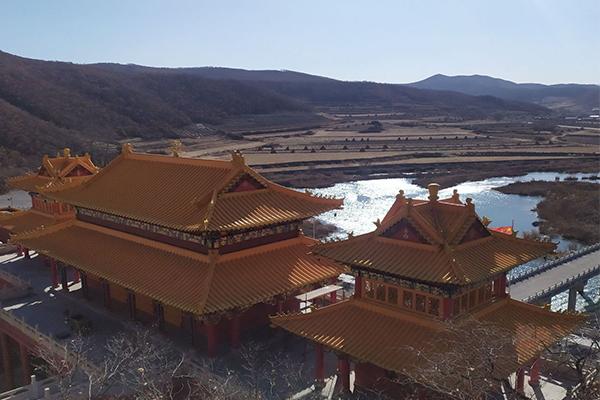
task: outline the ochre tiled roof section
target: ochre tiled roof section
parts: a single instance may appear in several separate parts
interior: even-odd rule
[[[64,220],[66,218],[58,219],[51,215],[34,210],[28,210],[26,211],[19,211],[8,214],[4,214],[0,213],[0,226],[11,233],[15,234],[34,230],[43,226],[49,226]]]
[[[25,175],[14,177],[7,179],[7,183],[11,188],[23,190],[29,192],[38,192],[40,187],[44,186],[51,182],[53,178],[31,174],[32,175]]]
[[[508,298],[506,300],[483,309],[473,316],[479,320],[494,324],[512,333],[516,363],[522,365],[536,357],[545,349],[572,332],[577,327],[584,323],[586,319],[585,315],[579,314],[564,314],[553,312],[540,307]]]
[[[309,254],[310,249],[306,238],[300,237],[221,256],[214,254],[208,256],[147,239],[78,221],[73,220],[65,223],[14,237],[15,242],[126,288],[145,295],[171,306],[200,315],[236,308],[244,308],[281,294],[295,291],[305,286],[335,277],[342,272],[342,268],[330,262]]]
[[[193,159],[168,156],[131,153],[123,153],[86,184],[54,194],[54,198],[78,206],[184,231],[223,230],[233,230],[264,226],[271,224],[306,218],[341,206],[341,200],[320,198],[281,187],[264,179],[242,163],[231,161]],[[265,188],[247,192],[227,193],[228,185],[242,174],[248,174],[263,184]]]
[[[56,191],[65,188],[75,186],[85,181],[98,172],[99,168],[95,166],[88,154],[81,156],[71,156],[69,150],[65,148],[65,153],[56,157],[43,156],[42,163],[37,172],[10,178],[6,180],[10,187],[30,192],[44,192],[48,190]],[[71,176],[73,171],[78,167],[81,167],[86,174]]]
[[[259,249],[249,249],[219,257],[216,265],[204,311],[208,313],[230,308],[242,307],[260,302],[280,294],[290,294],[308,285],[337,277],[344,271],[342,267],[328,260],[308,254],[312,240],[304,237],[298,238],[263,246]]]
[[[314,252],[352,267],[361,268],[405,278],[426,282],[458,285],[479,282],[524,263],[543,256],[553,249],[552,245],[519,239],[499,233],[492,233],[492,236],[459,246],[447,247],[416,244],[395,239],[380,237],[373,234],[362,235],[345,241],[322,244],[315,248]]]
[[[412,312],[396,309],[359,299],[352,299],[305,314],[274,316],[271,323],[288,331],[346,354],[358,361],[371,363],[385,369],[402,373],[411,368],[418,368],[420,360],[416,350],[443,352],[448,350],[444,348],[445,326],[443,322],[416,315]],[[584,321],[585,317],[578,315],[559,314],[509,299],[503,299],[487,308],[484,315],[475,316],[478,320],[498,324],[502,331],[512,336],[514,345],[507,360],[503,360],[500,376],[505,377],[537,356],[548,346],[568,334]]]
[[[517,266],[543,256],[553,251],[556,246],[552,243],[521,239],[513,236],[491,231],[480,222],[469,199],[465,205],[457,197],[441,201],[430,201],[406,199],[400,194],[386,215],[375,231],[343,241],[321,244],[314,249],[314,253],[330,258],[354,268],[364,269],[428,283],[463,285],[485,281],[498,274],[503,273]],[[427,240],[427,244],[386,236],[400,221],[405,221]],[[460,243],[472,224],[478,224],[482,236]]]
[[[322,212],[331,209],[329,205],[319,205],[307,200],[304,194],[288,193],[266,189],[263,189],[251,192],[227,193],[221,195],[215,203],[212,215],[208,220],[207,230],[241,230],[263,225],[273,224],[278,222],[305,219]]]

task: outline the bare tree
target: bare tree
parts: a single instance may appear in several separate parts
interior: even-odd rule
[[[85,341],[82,337],[78,336],[59,349],[51,349],[42,344],[37,347],[36,354],[42,362],[35,366],[37,369],[42,371],[45,375],[52,376],[55,380],[55,387],[62,398],[68,399],[73,397],[78,393],[81,395],[85,381],[85,374],[82,369],[86,362],[87,345]]]
[[[242,380],[250,399],[263,399],[288,398],[309,386],[313,383],[311,378],[307,376],[305,363],[294,359],[288,352],[274,351],[265,344],[250,342],[241,348],[239,352],[242,372]],[[303,399],[309,399],[317,394],[306,394]]]
[[[95,348],[85,338],[77,337],[70,341],[59,351],[40,346],[37,352],[43,363],[39,366],[47,375],[56,377],[58,389],[64,399],[77,398],[97,399],[108,395],[117,396],[126,394],[140,400],[176,399],[181,400],[197,398],[206,389],[192,372],[187,355],[177,350],[164,339],[154,336],[150,330],[140,328],[111,337],[100,351],[102,358],[100,362],[89,363],[90,355],[100,350]]]
[[[585,326],[578,331],[579,335],[575,335],[567,337],[558,345],[547,349],[548,358],[554,362],[553,370],[559,370],[564,367],[574,375],[576,383],[571,390],[571,398],[581,400],[595,400],[600,399],[600,321],[597,314],[594,318],[590,318]]]
[[[472,319],[465,319],[457,322],[450,322],[446,324],[446,331],[422,348],[407,347],[401,350],[417,353],[417,362],[412,366],[405,369],[403,378],[399,378],[400,383],[411,384],[421,387],[428,391],[458,400],[478,400],[485,399],[490,393],[499,392],[503,384],[508,387],[506,378],[509,374],[507,367],[514,364],[511,356],[514,352],[511,333],[494,324],[487,323]],[[508,395],[517,398],[516,393],[512,393]]]

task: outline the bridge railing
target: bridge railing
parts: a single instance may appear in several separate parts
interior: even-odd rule
[[[570,253],[564,256],[526,270],[518,274],[513,275],[508,277],[508,284],[514,284],[523,281],[570,261],[600,249],[600,243],[596,243],[582,248],[577,251]]]
[[[37,326],[32,326],[26,322],[24,318],[19,318],[4,309],[0,308],[0,318],[17,329],[24,334],[32,339],[34,343],[42,347],[59,356],[72,356],[65,345],[60,343],[55,339],[39,330]],[[98,371],[98,367],[86,358],[81,357],[81,355],[78,355],[79,360],[79,364],[84,371],[93,372]]]
[[[537,292],[534,294],[522,300],[525,302],[531,302],[535,300],[544,298],[553,295],[562,291],[566,289],[570,284],[579,280],[588,278],[600,273],[600,264],[599,264],[584,271],[575,276],[570,277],[554,284],[554,285]]]

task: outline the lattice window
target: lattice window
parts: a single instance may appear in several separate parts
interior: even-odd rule
[[[388,286],[387,291],[387,302],[397,306],[398,303],[398,288],[390,286]]]

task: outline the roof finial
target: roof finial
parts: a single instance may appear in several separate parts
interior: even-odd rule
[[[180,152],[182,148],[182,142],[178,139],[176,139],[171,142],[171,144],[170,149],[174,157],[178,157],[180,156]]]
[[[231,152],[232,159],[231,161],[233,165],[240,168],[246,166],[244,157],[240,151],[236,150]]]
[[[404,193],[404,192],[401,188],[396,196],[396,199],[400,201],[405,200]]]
[[[470,209],[472,210],[470,211],[474,211],[474,204],[472,202],[472,198],[468,197],[465,201],[466,203],[466,207]]]
[[[71,152],[70,148],[66,147],[63,150],[63,155],[65,158],[69,158],[71,156]]]
[[[460,202],[458,190],[454,188],[452,198],[453,202],[458,203]]]
[[[133,152],[133,148],[131,144],[132,143],[125,143],[122,145],[122,149],[121,153],[127,155],[125,154],[130,154]]]
[[[431,183],[428,185],[429,195],[429,200],[432,202],[436,202],[438,199],[438,193],[440,186],[439,184],[435,183]]]

